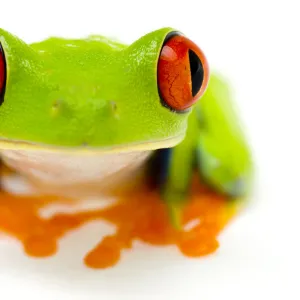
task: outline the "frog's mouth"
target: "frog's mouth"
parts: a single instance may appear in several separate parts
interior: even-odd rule
[[[184,139],[184,134],[182,134],[172,137],[162,140],[123,144],[110,146],[92,146],[88,145],[74,146],[60,146],[56,145],[39,143],[17,140],[6,139],[0,138],[0,149],[11,150],[30,150],[52,152],[62,152],[72,154],[96,154],[121,153],[131,152],[138,151],[148,151],[160,149],[173,147],[180,143]]]

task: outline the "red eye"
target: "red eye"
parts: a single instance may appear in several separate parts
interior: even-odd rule
[[[208,63],[203,53],[196,44],[185,37],[180,35],[175,35],[166,41],[163,47],[159,58],[158,67],[158,88],[163,102],[172,109],[178,111],[184,111],[193,105],[202,96],[206,89],[208,83],[209,73]]]
[[[6,76],[6,66],[4,54],[1,44],[0,45],[0,105],[1,105],[3,101],[3,97],[5,88]]]

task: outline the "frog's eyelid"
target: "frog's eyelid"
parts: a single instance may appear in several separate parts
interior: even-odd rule
[[[4,100],[4,97],[6,85],[6,78],[7,74],[6,67],[6,61],[4,51],[1,42],[0,43],[0,104],[1,106]]]

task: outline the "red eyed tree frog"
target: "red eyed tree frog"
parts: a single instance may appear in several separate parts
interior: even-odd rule
[[[154,176],[159,181],[162,198],[168,204],[174,224],[179,224],[180,209],[185,200],[192,174],[197,168],[202,179],[219,191],[235,197],[247,195],[251,179],[251,165],[250,152],[239,125],[239,119],[234,110],[227,84],[218,74],[210,74],[206,57],[200,48],[180,32],[171,28],[164,28],[147,34],[128,46],[102,36],[91,36],[85,39],[50,38],[44,41],[28,45],[17,37],[0,28],[0,153],[3,163],[29,179],[45,193],[64,195],[96,194],[136,180],[144,165],[158,158],[160,163]]]

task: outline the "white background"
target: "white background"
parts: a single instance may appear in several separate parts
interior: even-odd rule
[[[300,293],[298,288],[300,260],[299,233],[300,229],[299,162],[299,94],[300,68],[299,59],[300,51],[299,42],[300,30],[298,1],[248,1],[236,0],[218,1],[214,0],[148,1],[26,1],[0,0],[0,26],[29,42],[35,41],[52,35],[82,37],[92,33],[105,34],[129,43],[146,33],[164,26],[172,26],[183,32],[203,48],[212,67],[220,70],[230,78],[234,86],[240,111],[253,146],[258,170],[256,188],[251,206],[231,224],[221,236],[221,247],[215,256],[198,260],[190,260],[181,256],[172,248],[153,248],[137,243],[135,251],[126,253],[118,267],[104,271],[93,271],[83,267],[81,258],[99,239],[102,234],[113,229],[104,224],[90,224],[63,240],[59,256],[44,260],[30,259],[23,255],[20,247],[17,243],[7,239],[0,239],[0,299],[68,299],[258,299],[277,295],[282,299],[300,299]]]

